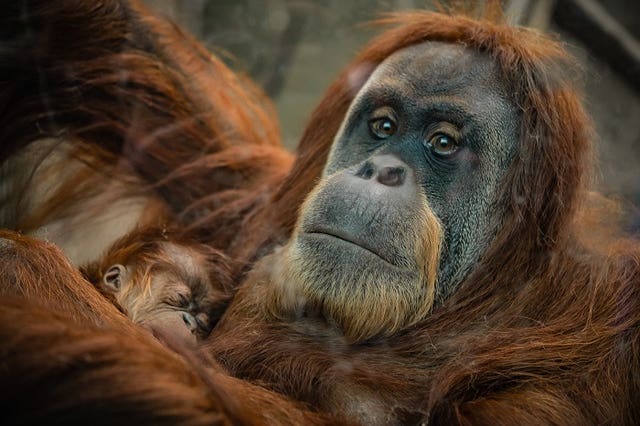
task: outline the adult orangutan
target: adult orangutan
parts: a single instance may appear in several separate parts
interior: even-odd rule
[[[311,118],[300,148],[301,156],[270,210],[281,213],[302,191],[287,191],[291,181],[303,188],[325,153],[330,152],[319,183],[305,200],[289,243],[258,263],[209,339],[208,348],[233,374],[308,403],[322,412],[338,413],[366,424],[420,423],[439,424],[636,424],[640,419],[640,243],[617,236],[605,209],[598,211],[598,197],[588,191],[591,129],[571,80],[575,69],[565,51],[556,43],[532,31],[438,14],[411,14],[386,20],[397,26],[372,42],[334,83]]]
[[[235,414],[238,403],[251,414],[235,421],[283,423],[350,422],[365,424],[637,424],[640,420],[640,243],[617,236],[615,227],[595,207],[597,197],[588,191],[591,130],[572,82],[573,64],[559,44],[535,32],[490,21],[430,13],[398,15],[383,22],[395,26],[368,45],[328,90],[304,133],[295,165],[270,202],[256,208],[228,250],[245,261],[258,258],[276,241],[290,235],[288,242],[257,262],[202,349],[220,363],[204,366],[170,358],[165,349],[142,339],[122,338],[116,321],[104,328],[88,327],[26,300],[24,310],[11,298],[0,312],[0,333],[10,338],[3,355],[2,381],[11,389],[0,396],[9,420],[29,421],[45,414],[75,421],[91,419],[90,407],[117,420],[129,415],[140,421],[202,422],[211,413]],[[161,379],[165,390],[141,391],[136,378],[128,377],[129,357],[140,352],[150,361],[135,363],[150,383]],[[39,297],[36,266],[19,279]],[[9,249],[19,243],[35,252],[43,249],[6,234],[1,246]],[[49,388],[54,398],[40,400],[30,392]],[[77,366],[73,374],[59,374],[62,356],[65,366]],[[77,290],[74,309],[82,311],[82,291]],[[182,370],[191,381],[165,374]],[[52,335],[49,322],[68,332]],[[54,356],[42,357],[44,340]],[[107,402],[98,398],[101,390],[110,396]],[[7,410],[14,405],[31,410]]]

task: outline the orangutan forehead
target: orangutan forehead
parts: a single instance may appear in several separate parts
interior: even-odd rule
[[[495,62],[489,55],[461,45],[438,42],[425,42],[396,51],[377,67],[354,99],[345,124],[345,129],[354,123],[358,112],[388,105],[399,111],[403,111],[421,115],[426,119],[431,116],[439,116],[447,121],[455,123],[460,126],[478,123],[495,126],[496,122],[507,123],[511,121],[518,108],[511,98]]]
[[[172,270],[186,281],[192,283],[196,283],[207,279],[207,271],[205,258],[193,249],[176,244],[167,242],[163,244],[163,249],[167,257],[168,262]]]
[[[451,95],[459,94],[463,96],[470,90],[482,90],[493,93],[504,92],[496,63],[488,54],[474,50],[459,44],[436,42],[425,42],[420,44],[407,47],[396,52],[383,61],[376,69],[366,85],[367,89],[381,88],[392,89],[409,94],[423,93],[430,96]]]

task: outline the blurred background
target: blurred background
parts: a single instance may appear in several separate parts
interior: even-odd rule
[[[423,0],[205,0],[145,0],[150,7],[170,17],[205,43],[208,48],[223,59],[235,70],[248,74],[263,87],[276,104],[286,147],[293,150],[310,113],[333,78],[377,31],[366,23],[386,12],[416,9],[434,9],[432,2]],[[629,210],[628,227],[634,232],[640,232],[640,0],[511,0],[503,2],[507,18],[513,24],[533,27],[556,35],[579,60],[584,68],[583,86],[587,108],[595,121],[598,136],[599,172],[595,179],[600,190],[606,194],[620,199]]]

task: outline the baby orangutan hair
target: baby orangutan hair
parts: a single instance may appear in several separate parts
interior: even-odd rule
[[[148,228],[135,230],[115,242],[100,259],[81,268],[83,275],[110,301],[134,322],[150,330],[156,337],[170,344],[190,345],[207,336],[227,302],[230,275],[227,258],[217,250],[166,229]]]

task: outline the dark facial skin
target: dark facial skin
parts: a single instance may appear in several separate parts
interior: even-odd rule
[[[209,316],[215,296],[207,274],[204,261],[198,253],[188,248],[165,242],[163,249],[172,262],[158,262],[152,265],[134,261],[126,264],[115,264],[109,267],[104,274],[101,281],[102,290],[112,294],[120,308],[135,322],[147,328],[161,339],[177,345],[194,345],[197,339],[205,337],[210,329],[211,324]]]
[[[519,141],[517,109],[507,100],[493,63],[489,58],[458,46],[432,42],[405,49],[393,55],[378,68],[358,95],[336,140],[325,172],[327,176],[380,155],[389,154],[397,156],[416,174],[418,183],[445,230],[446,247],[441,258],[437,292],[442,299],[451,292],[484,250],[499,225],[504,210],[494,205],[500,184],[517,150]],[[372,132],[371,127],[385,125],[389,119],[397,130],[383,139]]]
[[[518,111],[509,101],[490,58],[457,45],[429,42],[398,51],[380,65],[357,95],[335,140],[321,183],[306,201],[293,239],[285,251],[292,266],[289,281],[299,281],[305,301],[321,306],[327,316],[335,320],[357,340],[381,332],[390,332],[423,318],[434,303],[441,302],[452,293],[484,251],[500,226],[505,207],[498,204],[499,188],[518,147]],[[396,317],[391,322],[381,319],[377,326],[361,325],[350,331],[358,311],[372,313],[365,321],[371,323],[371,316]],[[434,230],[432,215],[441,232]],[[382,304],[391,305],[388,312],[381,308]],[[428,283],[432,274],[436,283]]]

